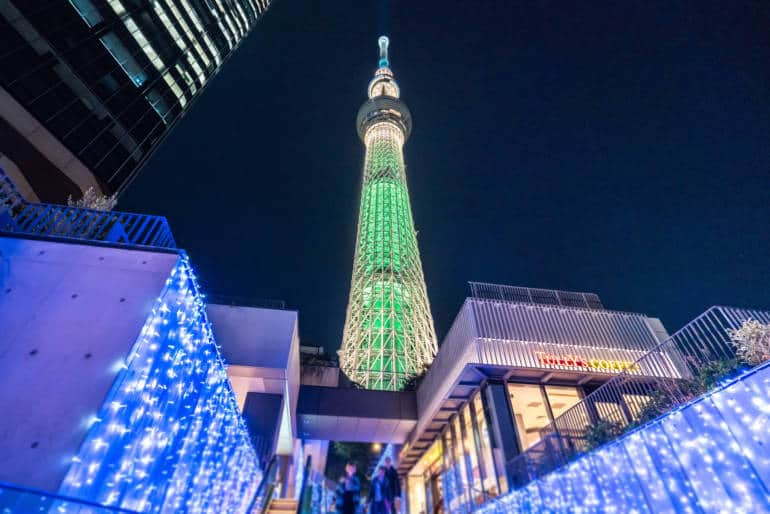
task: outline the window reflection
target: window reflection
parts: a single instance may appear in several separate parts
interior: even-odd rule
[[[491,496],[497,496],[499,492],[496,479],[496,473],[491,446],[488,426],[481,397],[478,393],[473,400],[473,410],[478,431],[478,439],[479,453],[481,457],[483,476],[483,482],[482,486],[484,491]]]
[[[614,402],[596,401],[598,402],[594,402],[595,408],[599,419],[612,423],[621,423],[625,422],[625,417],[619,404]]]
[[[508,384],[508,390],[519,439],[521,450],[526,449],[540,440],[540,430],[550,422],[544,396],[540,386],[536,384]]]
[[[631,415],[635,418],[639,418],[640,414],[651,401],[651,397],[644,394],[635,394],[625,393],[621,395]]]
[[[576,404],[581,401],[581,396],[577,388],[566,386],[557,386],[547,385],[545,388],[546,392],[553,416],[556,418],[560,416]]]

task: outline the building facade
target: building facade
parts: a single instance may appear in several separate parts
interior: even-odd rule
[[[65,203],[69,195],[77,199],[90,188],[105,196],[120,192],[129,184],[146,160],[254,26],[269,5],[269,0],[8,0],[0,4],[0,163],[26,200]]]
[[[418,424],[399,453],[399,471],[405,478],[410,513],[469,513],[491,500],[526,484],[599,445],[607,430],[638,427],[659,416],[660,389],[684,391],[709,363],[722,362],[736,356],[730,344],[730,331],[739,328],[747,319],[770,323],[770,312],[714,306],[669,337],[659,320],[640,314],[606,310],[597,295],[477,283],[471,283],[472,295],[466,299],[425,378],[417,390]]]
[[[368,88],[369,99],[360,109],[357,116],[358,133],[366,148],[357,237],[350,294],[340,354],[340,367],[352,381],[370,389],[397,390],[425,370],[432,360],[437,350],[435,331],[427,295],[407,187],[402,147],[411,132],[412,122],[408,108],[400,99],[400,91],[389,65],[387,36],[379,38],[380,52],[379,66]]]
[[[640,314],[612,311],[604,308],[598,296],[591,294],[472,283],[472,296],[466,299],[429,371],[417,391],[418,424],[399,454],[399,471],[405,475],[410,513],[452,512],[464,513],[514,487],[517,479],[516,458],[521,452],[547,443],[543,436],[552,423],[582,401],[585,396],[619,373],[624,372],[646,380],[656,377],[680,378],[687,370],[674,356],[662,353],[642,366],[637,364],[638,359],[656,348],[668,335],[659,320]],[[592,412],[582,415],[576,426],[585,428],[633,409],[644,399],[629,394],[595,406]],[[575,433],[573,442],[579,443],[579,434]]]
[[[83,502],[148,512],[250,512],[275,492],[295,510],[300,503],[321,514],[329,509],[329,482],[323,475],[329,441],[387,442],[404,480],[405,505],[410,514],[526,511],[571,512],[589,498],[593,505],[694,505],[696,496],[728,510],[746,511],[745,505],[764,505],[766,490],[755,487],[766,468],[749,474],[742,459],[751,453],[762,466],[764,426],[754,420],[770,411],[765,388],[743,389],[740,404],[730,392],[727,426],[697,406],[688,422],[677,408],[661,423],[656,392],[685,390],[702,369],[735,357],[728,332],[750,319],[770,324],[770,312],[714,306],[670,337],[658,320],[639,314],[606,310],[597,295],[475,283],[417,391],[369,390],[342,385],[333,373],[309,376],[302,372],[296,311],[205,303],[187,256],[177,247],[164,218],[24,202],[0,173],[0,285],[0,352],[2,431],[7,436],[0,448],[0,506],[27,513],[21,494],[39,510],[62,511]],[[604,423],[639,429],[579,460],[572,458],[593,449],[591,438]],[[623,477],[632,477],[645,468],[654,479],[629,489]],[[700,482],[721,478],[713,487],[693,486],[688,476]],[[727,458],[708,459],[730,444]],[[656,438],[679,449],[656,448]],[[687,408],[693,405],[691,395],[678,401]],[[749,450],[732,446],[733,434]],[[639,451],[638,458],[617,450]]]

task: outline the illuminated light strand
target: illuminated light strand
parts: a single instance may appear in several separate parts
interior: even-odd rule
[[[383,111],[381,115],[364,129],[363,140],[366,149],[356,245],[350,293],[341,348],[339,352],[341,368],[351,380],[368,389],[401,390],[407,381],[423,372],[436,355],[437,343],[425,283],[407,187],[402,147],[406,136],[398,111]],[[380,65],[367,89],[370,100],[385,96],[393,100],[401,94],[388,65],[387,52],[388,40],[383,36],[380,40]]]
[[[341,358],[341,365],[350,378],[366,387],[376,389],[398,389],[403,381],[420,373],[432,360],[436,349],[435,333],[430,312],[405,178],[402,149],[404,134],[397,125],[383,121],[372,126],[365,135],[366,154],[357,243],[347,322],[345,328]]]
[[[766,425],[770,412],[770,362],[712,392],[572,462],[566,466],[484,505],[476,511],[485,514],[503,512],[600,513],[709,513],[728,512],[744,514],[770,511],[770,454],[767,450],[768,434]],[[445,480],[445,491],[450,491],[451,480]],[[447,507],[454,500],[446,497]]]
[[[238,512],[246,509],[261,476],[257,458],[231,388],[205,313],[205,307],[187,257],[182,254],[125,362],[120,368],[107,399],[99,413],[89,419],[90,427],[78,455],[73,458],[60,490],[60,494],[143,512]]]

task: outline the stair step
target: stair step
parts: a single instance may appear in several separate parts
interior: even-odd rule
[[[298,504],[297,500],[291,499],[275,499],[271,501],[267,514],[285,514],[289,512],[296,512]]]

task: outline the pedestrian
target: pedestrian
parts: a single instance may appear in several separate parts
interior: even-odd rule
[[[378,467],[376,476],[372,480],[369,490],[369,497],[370,509],[369,514],[389,514],[392,503],[391,489],[386,476],[386,469],[383,465]]]
[[[342,514],[344,506],[345,481],[345,476],[341,476],[338,480],[336,488],[334,497],[335,511],[338,514]]]
[[[345,467],[345,476],[341,479],[337,489],[338,493],[336,496],[342,498],[340,511],[344,514],[355,514],[360,503],[360,482],[356,474],[356,466],[353,462],[348,462]],[[336,499],[339,506],[341,500]]]
[[[395,514],[400,512],[401,494],[401,488],[398,473],[394,466],[392,464],[392,460],[389,456],[385,458],[386,477],[388,480],[390,491],[391,503],[392,507],[391,512]]]

